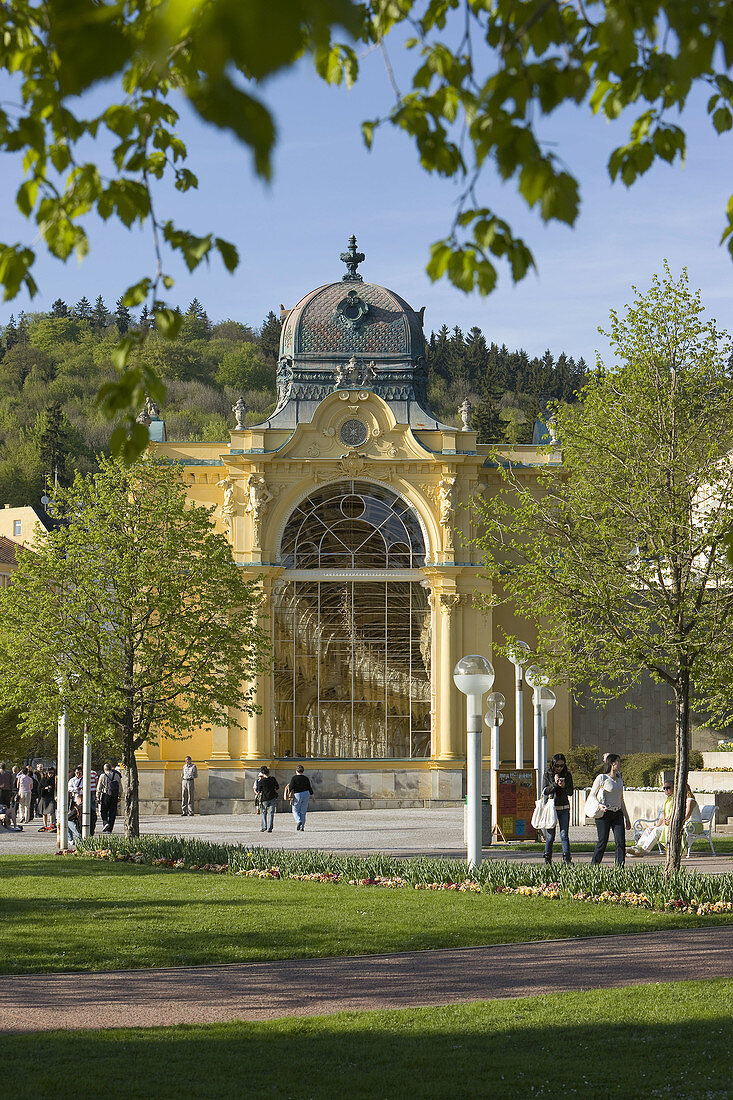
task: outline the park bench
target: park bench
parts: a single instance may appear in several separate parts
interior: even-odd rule
[[[717,809],[717,805],[707,805],[701,808],[702,831],[698,832],[694,831],[694,826],[693,822],[687,822],[683,829],[683,841],[687,846],[686,858],[690,857],[692,848],[696,841],[707,839],[715,856],[715,852],[711,835]],[[646,828],[656,823],[656,819],[637,819],[633,824],[632,828],[636,843]],[[664,851],[664,847],[657,836],[656,844],[659,851]]]

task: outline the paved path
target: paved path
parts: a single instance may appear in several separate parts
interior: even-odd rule
[[[274,833],[262,835],[257,814],[210,815],[185,818],[170,816],[149,816],[141,818],[141,832],[194,837],[208,841],[263,846],[286,850],[317,849],[342,854],[365,854],[381,852],[396,856],[430,855],[465,859],[466,848],[463,838],[463,813],[461,808],[435,809],[416,808],[309,812],[305,834],[297,833],[290,813],[276,814]],[[32,823],[21,833],[8,833],[0,828],[0,853],[32,854],[53,853],[56,843],[54,834],[38,833],[37,823]],[[733,856],[714,855],[701,843],[684,865],[692,869],[718,873],[733,871]],[[517,859],[541,863],[542,852],[508,851],[500,845],[484,850],[484,859]],[[592,826],[571,828],[571,842],[595,843],[596,830]],[[591,854],[576,853],[576,862],[590,862]],[[664,861],[660,855],[647,857],[647,862],[658,863]],[[613,845],[608,845],[606,863],[613,860]],[[118,820],[114,834],[120,835],[123,827]]]
[[[426,1006],[659,982],[733,976],[733,925],[651,933],[346,958],[334,958],[86,974],[4,976],[0,988],[0,1031],[10,1031],[153,1026],[233,1020],[258,1020],[290,1016],[317,1016],[335,1012]]]

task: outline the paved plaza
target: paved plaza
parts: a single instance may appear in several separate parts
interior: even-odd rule
[[[298,833],[289,811],[276,814],[273,834],[262,834],[258,814],[196,816],[192,818],[165,816],[140,817],[141,834],[194,837],[209,841],[286,850],[312,849],[344,854],[366,854],[380,852],[396,856],[428,855],[449,858],[465,858],[462,808],[414,809],[392,809],[308,812],[306,832]],[[25,827],[23,834],[0,831],[0,853],[33,854],[53,853],[56,847],[55,834],[39,833],[35,822]],[[683,859],[684,866],[707,872],[730,872],[733,868],[733,855],[713,855],[707,845],[700,842],[689,860]],[[543,854],[537,849],[523,851],[519,846],[493,845],[483,851],[486,859],[515,859],[541,863]],[[595,827],[571,828],[571,843],[595,843]],[[591,852],[577,852],[574,858],[579,863],[590,861]],[[663,863],[663,855],[645,856],[645,862]],[[613,861],[613,846],[610,842],[604,862]],[[118,818],[114,835],[122,835],[122,820]],[[560,859],[559,836],[555,846],[555,858]],[[634,843],[629,832],[626,843]]]

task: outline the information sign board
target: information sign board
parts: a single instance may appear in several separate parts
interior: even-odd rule
[[[499,769],[497,777],[497,825],[506,840],[536,840],[536,831],[531,824],[531,818],[535,807],[536,795],[536,773],[534,769]]]

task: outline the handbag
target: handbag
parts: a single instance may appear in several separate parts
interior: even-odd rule
[[[544,830],[555,829],[558,824],[558,818],[554,798],[548,798],[539,816],[539,823],[538,827]]]
[[[586,799],[584,810],[584,817],[596,819],[602,816],[605,811],[605,807],[600,804],[596,796],[591,793]]]

